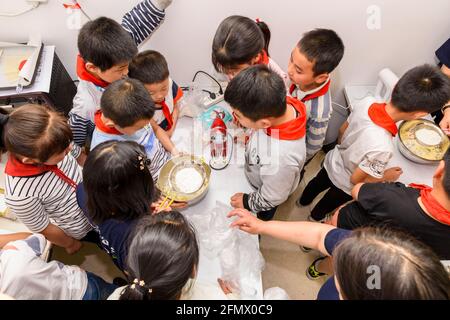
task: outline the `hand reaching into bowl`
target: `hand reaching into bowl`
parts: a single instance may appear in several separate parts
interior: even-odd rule
[[[444,116],[439,125],[443,131],[446,135],[450,136],[450,108],[446,108],[444,111]]]
[[[156,201],[151,204],[152,214],[153,215],[157,214],[161,212],[169,212],[175,209],[180,209],[184,208],[188,206],[188,202],[179,202],[173,201],[168,207],[167,204],[168,203],[166,200],[166,204],[163,203],[166,197],[160,196]]]

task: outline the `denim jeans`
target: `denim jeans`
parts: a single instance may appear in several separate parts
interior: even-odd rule
[[[88,281],[88,285],[87,286],[86,291],[83,297],[83,300],[106,300],[118,286],[113,284],[108,283],[101,278],[90,272],[86,272]]]

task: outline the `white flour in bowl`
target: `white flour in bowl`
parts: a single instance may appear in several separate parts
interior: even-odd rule
[[[201,174],[197,170],[193,168],[185,168],[180,170],[176,173],[175,180],[176,185],[179,191],[188,194],[193,193],[200,189],[203,183],[203,179]]]
[[[418,141],[424,144],[431,146],[438,145],[440,144],[442,140],[440,135],[436,131],[423,128],[418,130],[414,133]]]

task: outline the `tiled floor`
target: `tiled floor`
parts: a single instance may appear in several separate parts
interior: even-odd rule
[[[274,239],[262,235],[260,244],[262,253],[266,261],[266,265],[262,275],[264,289],[275,287],[280,287],[286,290],[291,299],[315,299],[318,291],[324,281],[322,280],[312,281],[308,279],[305,274],[305,270],[309,265],[319,254],[318,252],[303,253],[297,245]],[[112,281],[113,277],[123,276],[119,270],[114,266],[107,254],[98,249],[95,245],[89,244],[85,244],[82,250],[78,253],[72,256],[65,255],[65,251],[55,247],[53,250],[52,258],[68,264],[75,264],[80,266],[85,269],[101,276],[108,281]],[[318,170],[323,155],[319,154],[307,167],[305,177],[294,194],[289,198],[287,202],[280,206],[276,214],[275,219],[280,220],[292,221],[305,220],[309,212],[309,207],[299,208],[294,204],[296,200],[305,186],[305,183],[313,177]]]

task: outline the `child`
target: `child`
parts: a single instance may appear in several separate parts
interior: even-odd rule
[[[76,186],[82,179],[81,169],[73,156],[68,153],[71,149],[72,133],[65,117],[48,108],[38,105],[24,105],[13,111],[9,116],[1,115],[3,119],[0,123],[3,130],[3,142],[10,155],[5,168],[5,193],[6,203],[15,215],[34,233],[41,233],[54,244],[63,247],[70,254],[78,251],[81,246],[80,240],[87,236],[92,227],[77,204],[75,190]]]
[[[170,158],[170,152],[175,156],[178,152],[164,130],[157,131],[158,137],[151,127],[150,122],[154,114],[154,104],[148,92],[142,83],[137,80],[131,79],[123,79],[111,84],[105,91],[101,99],[101,111],[97,112],[95,116],[95,121],[96,127],[93,134],[91,145],[91,150],[102,142],[110,140],[129,141],[134,141],[144,146],[147,155],[151,161],[150,170],[152,177],[156,180],[159,174],[160,169]]]
[[[141,44],[163,21],[165,14],[164,10],[170,4],[172,0],[144,0],[123,16],[122,25],[111,19],[105,17],[101,17],[85,24],[80,31],[78,38],[79,55],[77,59],[77,74],[79,78],[78,92],[74,98],[73,108],[69,114],[69,122],[73,132],[75,144],[83,148],[94,130],[94,114],[99,108],[101,95],[106,87],[111,83],[127,75],[129,63],[137,53],[137,45]]]
[[[130,64],[129,77],[141,81],[149,92],[155,104],[155,113],[151,122],[154,132],[158,130],[158,126],[165,130],[170,137],[172,135],[177,123],[179,111],[178,103],[183,96],[183,92],[173,80],[169,76],[169,70],[166,60],[163,55],[156,51],[148,50],[137,55]]]
[[[152,212],[151,204],[156,199],[156,191],[154,187],[153,179],[149,171],[147,158],[144,147],[132,141],[108,141],[100,144],[89,153],[83,171],[83,183],[77,187],[77,201],[85,214],[93,224],[100,237],[102,247],[112,258],[119,269],[124,270],[124,264],[127,253],[127,240],[136,223],[139,218]]]
[[[325,29],[316,29],[305,33],[292,52],[288,67],[288,73],[291,83],[289,91],[293,97],[305,103],[307,112],[306,145],[308,162],[322,147],[325,139],[329,121],[332,113],[332,103],[330,91],[330,73],[337,67],[343,56],[344,52],[344,45],[342,41],[334,31]]]
[[[405,230],[432,248],[442,260],[450,260],[450,150],[448,150],[443,160],[437,168],[433,178],[433,188],[413,184],[408,187],[400,183],[359,183],[352,189],[352,196],[356,201],[351,203],[337,211],[333,218],[333,225],[351,230],[362,226],[388,224]]]
[[[257,64],[262,64],[267,65],[269,69],[277,73],[283,80],[287,87],[287,75],[278,65],[275,61],[270,58],[268,49],[270,41],[271,34],[267,24],[257,19],[256,22],[249,18],[241,16],[235,15],[229,17],[222,21],[218,28],[214,37],[212,48],[212,62],[217,72],[225,73],[231,79],[236,76],[239,72],[250,66]]]
[[[180,300],[183,288],[191,278],[194,278],[198,268],[199,256],[199,249],[194,229],[180,213],[173,211],[152,216],[148,215],[140,219],[130,241],[126,263],[128,285],[117,289],[109,299],[132,300]]]
[[[89,272],[84,271],[77,266],[68,266],[56,261],[45,262],[41,257],[47,242],[44,236],[39,234],[21,233],[0,235],[0,292],[19,300],[106,300],[108,297],[117,287],[116,285],[107,283],[101,278]]]
[[[263,65],[257,65],[246,69],[238,74],[229,84],[225,93],[225,101],[229,103],[238,121],[243,127],[256,130],[251,136],[246,147],[245,164],[245,173],[251,185],[257,190],[249,194],[237,193],[231,199],[231,205],[236,208],[245,208],[256,213],[263,219],[270,220],[275,213],[277,206],[284,202],[297,187],[305,160],[305,132],[306,116],[304,103],[286,96],[282,79],[274,72]]]
[[[229,217],[238,216],[230,227],[238,227],[243,231],[253,234],[262,234],[316,249],[325,255],[333,257],[334,267],[332,272],[335,276],[328,279],[318,293],[318,300],[448,300],[450,296],[450,278],[435,253],[426,246],[409,236],[397,231],[385,229],[366,228],[350,231],[339,229],[329,225],[309,222],[260,221],[246,210],[237,209],[229,213]],[[319,258],[312,263],[313,267],[325,258]],[[375,281],[377,273],[379,281]]]
[[[401,168],[396,167],[387,169],[388,164],[393,154],[393,138],[397,133],[396,123],[402,120],[411,120],[420,118],[433,111],[440,109],[450,98],[450,88],[449,79],[442,74],[438,69],[428,65],[423,65],[410,70],[399,80],[393,91],[391,101],[387,103],[376,103],[373,98],[365,99],[355,107],[347,122],[341,128],[342,142],[326,155],[323,167],[316,177],[308,183],[298,203],[303,206],[311,203],[317,195],[328,188],[330,188],[311,212],[311,218],[316,221],[324,219],[326,214],[352,199],[350,195],[353,186],[361,182],[373,182],[396,181],[402,173]]]

